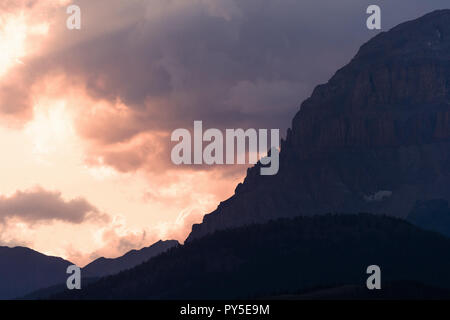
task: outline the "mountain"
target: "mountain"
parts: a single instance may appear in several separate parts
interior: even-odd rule
[[[408,216],[407,220],[416,225],[424,229],[428,230],[432,230],[440,233],[450,238],[450,208],[447,200],[439,199],[432,199],[434,200],[422,201],[418,201],[413,209]]]
[[[264,298],[311,293],[324,297],[337,296],[368,297],[364,288],[367,278],[366,267],[375,264],[381,267],[382,291],[375,295],[382,298],[447,297],[450,289],[450,239],[435,232],[423,230],[404,220],[420,201],[450,200],[450,10],[440,10],[382,33],[364,45],[348,65],[338,71],[326,84],[318,86],[302,105],[281,145],[280,170],[276,176],[260,176],[260,163],[249,169],[243,183],[237,186],[234,196],[223,202],[199,224],[195,225],[185,244],[171,249],[134,268],[89,284],[82,290],[56,294],[51,298],[62,299],[214,299]],[[321,288],[333,288],[324,293]]]
[[[188,242],[217,230],[263,222],[282,217],[322,214],[330,212],[344,212],[348,213],[367,212],[390,215],[405,218],[414,207],[416,201],[424,201],[438,198],[450,201],[450,10],[439,10],[426,15],[416,20],[404,23],[387,32],[382,32],[362,46],[350,63],[341,69],[325,84],[317,86],[309,99],[303,102],[281,146],[279,173],[273,176],[260,176],[260,163],[249,169],[243,183],[238,185],[233,196],[220,204],[216,210],[205,216],[202,223],[193,226]]]
[[[178,241],[174,240],[162,241],[161,240],[150,246],[137,250],[132,250],[120,257],[114,259],[101,257],[95,260],[83,268],[83,272],[95,277],[100,277],[118,273],[124,270],[130,269],[171,248],[179,245]]]
[[[78,290],[62,293],[51,297],[57,299],[215,299],[268,298],[305,292],[315,288],[346,287],[365,287],[368,276],[365,271],[369,265],[375,264],[381,267],[381,288],[389,288],[391,283],[407,281],[405,285],[396,286],[394,290],[381,291],[374,296],[395,298],[419,296],[425,293],[428,298],[437,296],[448,297],[450,285],[450,254],[450,239],[433,232],[422,230],[401,219],[379,215],[361,214],[333,215],[329,214],[309,217],[284,218],[266,223],[219,231],[170,250],[132,269],[113,276],[103,278]],[[363,298],[369,296],[366,290],[352,290],[353,296],[359,292]],[[410,291],[411,283],[417,283],[415,291]],[[343,292],[348,297],[348,289]]]
[[[65,283],[68,276],[66,273],[67,267],[73,263],[58,257],[47,256],[28,248],[22,247],[0,247],[0,299],[11,299],[19,297],[41,288],[51,286],[60,283]]]
[[[137,266],[171,248],[179,246],[178,241],[174,240],[161,241],[161,240],[152,245],[138,250],[132,250],[117,258],[106,258],[102,257],[95,260],[84,267],[81,274],[82,278],[82,288],[84,289],[85,286],[98,280],[99,278],[119,273]],[[66,278],[62,279],[65,280],[50,286],[39,287],[35,290],[24,295],[17,297],[24,300],[31,300],[44,299],[54,294],[67,290],[66,285]]]

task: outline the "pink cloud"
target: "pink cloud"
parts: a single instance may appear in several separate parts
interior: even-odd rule
[[[36,187],[32,189],[23,191],[18,191],[12,195],[8,196],[0,196],[0,221],[4,221],[9,218],[18,218],[23,221],[31,223],[55,221],[56,220],[72,223],[81,223],[87,220],[108,220],[107,216],[100,211],[83,198],[77,198],[69,200],[63,199],[61,193],[56,191],[49,191],[45,190],[40,187]]]

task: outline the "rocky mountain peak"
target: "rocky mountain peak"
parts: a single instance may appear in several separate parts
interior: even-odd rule
[[[426,15],[416,20],[404,23],[387,32],[381,33],[362,46],[350,63],[341,69],[325,84],[317,86],[311,97],[303,102],[288,131],[286,140],[282,142],[279,173],[275,176],[260,176],[258,166],[249,169],[243,184],[238,185],[234,196],[220,204],[214,212],[205,216],[203,224],[195,225],[188,241],[218,229],[265,221],[279,217],[320,214],[331,212],[369,212],[405,217],[417,201],[438,198],[450,200],[450,10],[439,10]]]

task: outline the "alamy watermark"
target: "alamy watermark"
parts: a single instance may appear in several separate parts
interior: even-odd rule
[[[81,10],[79,6],[75,5],[71,5],[67,7],[66,12],[69,16],[66,21],[66,27],[70,30],[75,30],[73,29],[80,30],[81,28]]]
[[[371,5],[367,8],[366,13],[371,15],[367,18],[366,25],[369,30],[380,30],[381,28],[381,8],[377,5]]]
[[[81,10],[79,6],[73,4],[67,7],[66,12],[69,16],[66,21],[66,27],[70,30],[81,30]],[[381,8],[377,5],[371,5],[367,7],[366,13],[371,15],[367,18],[366,25],[369,30],[381,30]]]
[[[202,121],[194,121],[194,128],[193,139],[189,130],[180,128],[173,131],[171,137],[172,142],[177,141],[171,152],[171,159],[174,164],[179,165],[200,165],[204,164],[208,165],[239,164],[256,164],[259,160],[262,165],[260,169],[261,175],[276,175],[279,169],[279,129],[270,129],[270,148],[268,148],[268,129],[248,129],[244,131],[243,129],[225,129],[225,136],[219,129],[211,128],[203,132],[203,126]],[[204,142],[208,143],[203,149]],[[248,162],[245,161],[248,153]],[[245,148],[248,144],[248,150]]]
[[[71,265],[67,267],[66,273],[71,275],[67,278],[66,283],[66,285],[69,290],[71,290],[75,289],[80,290],[81,288],[81,268],[75,265]]]
[[[381,270],[379,266],[377,265],[371,265],[367,267],[366,273],[370,275],[366,281],[366,285],[369,290],[373,290],[375,289],[380,290],[381,288]]]

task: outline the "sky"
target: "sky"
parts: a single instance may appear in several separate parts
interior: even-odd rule
[[[171,132],[178,128],[192,129],[194,120],[202,120],[204,128],[277,128],[284,135],[301,103],[318,84],[325,82],[354,56],[361,45],[380,31],[366,29],[366,8],[373,3],[381,7],[382,31],[386,31],[399,23],[416,18],[433,10],[450,7],[447,0],[369,1],[361,0],[105,0],[1,0],[0,8],[0,246],[27,246],[45,254],[60,256],[82,266],[100,256],[116,257],[130,250],[150,245],[160,239],[175,239],[183,243],[193,224],[201,222],[203,215],[214,210],[219,203],[232,195],[236,186],[245,177],[247,165],[209,166],[174,166],[170,160]],[[67,8],[72,3],[81,8],[81,30],[69,30],[66,26]]]

